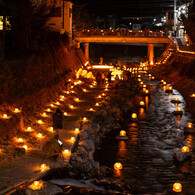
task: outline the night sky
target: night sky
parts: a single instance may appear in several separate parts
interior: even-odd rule
[[[101,15],[105,15],[126,16],[156,16],[160,14],[164,14],[166,10],[174,9],[173,8],[173,4],[174,0],[74,0],[73,2],[75,5],[79,3],[80,4],[85,4],[87,9],[89,9],[91,13],[94,13],[101,16]],[[178,0],[177,4],[179,5],[182,3],[190,2],[190,0]]]

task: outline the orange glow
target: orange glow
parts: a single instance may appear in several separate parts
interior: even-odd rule
[[[54,132],[54,128],[53,127],[49,127],[48,130],[53,133]]]
[[[151,77],[151,74],[147,75],[150,77]]]
[[[164,80],[163,85],[166,85],[166,82]]]
[[[181,107],[177,107],[177,111],[181,111]]]
[[[69,94],[71,92],[67,91],[66,90],[66,94]]]
[[[75,142],[75,137],[71,137],[70,142],[73,143]]]
[[[26,131],[29,132],[35,131],[30,127],[27,127]]]
[[[51,112],[51,109],[49,108],[48,107],[46,111],[48,112]]]
[[[44,187],[43,182],[41,181],[34,181],[29,187],[30,189],[35,190],[39,190]]]
[[[55,107],[54,104],[50,104],[51,107]]]
[[[21,146],[26,150],[28,150],[28,146],[26,145]]]
[[[191,97],[195,97],[195,94],[192,94]]]
[[[39,124],[43,124],[45,123],[41,120],[38,120],[37,123]]]
[[[187,126],[189,128],[193,128],[193,127],[192,123],[188,123]]]
[[[40,168],[41,172],[45,172],[51,168],[45,164],[42,164]]]
[[[182,190],[182,185],[179,183],[174,183],[173,186],[173,191],[177,192],[181,192]]]
[[[72,109],[75,107],[72,105],[68,106]]]
[[[113,66],[105,65],[93,65],[92,68],[95,69],[110,69],[111,68],[112,70]]]
[[[136,113],[132,113],[131,118],[133,119],[137,119],[137,114]]]
[[[103,96],[99,95],[98,98],[101,98]]]
[[[40,133],[39,132],[36,136],[38,137],[36,138],[43,138],[43,135]]]
[[[95,106],[99,106],[99,103],[96,103]]]
[[[79,99],[80,98],[75,98],[75,102],[76,100],[78,103]]]
[[[121,163],[119,162],[118,162],[114,164],[114,169],[117,170],[121,170],[123,167]]]
[[[87,121],[87,118],[85,117],[83,117],[83,121]]]
[[[60,105],[60,101],[59,103],[57,100],[56,105]]]
[[[66,112],[63,113],[65,117],[66,116],[69,114]]]
[[[75,133],[78,134],[79,132],[79,128],[75,128]]]
[[[146,85],[144,83],[143,88],[146,88]]]
[[[70,155],[70,151],[68,149],[64,149],[62,152],[63,156],[66,157]]]
[[[187,146],[183,146],[181,150],[181,152],[190,152],[189,148]]]
[[[156,77],[152,77],[153,81],[155,78]]]
[[[25,142],[24,141],[24,139],[22,138],[15,138],[16,142],[21,143]]]
[[[146,89],[145,92],[147,95],[149,92],[149,90]]]
[[[140,101],[140,106],[145,106],[145,105],[144,101]]]
[[[47,117],[47,116],[46,112],[43,112],[41,116],[46,117]]]
[[[168,90],[172,90],[172,87],[170,86],[169,85]]]
[[[3,119],[9,119],[8,115],[7,114],[3,114]]]
[[[176,101],[179,101],[179,98],[177,97],[176,96],[174,100]]]
[[[90,111],[94,111],[94,109],[92,108],[90,108]]]
[[[16,113],[20,113],[21,111],[17,108],[15,108],[14,111]]]
[[[126,136],[126,131],[122,130],[120,132],[120,136]]]
[[[87,90],[85,89],[83,89],[83,92],[87,92]]]

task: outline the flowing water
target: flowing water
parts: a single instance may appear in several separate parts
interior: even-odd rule
[[[178,182],[182,183],[183,189],[182,194],[192,195],[195,194],[195,153],[192,151],[192,160],[182,163],[176,163],[173,159],[173,153],[177,150],[181,150],[182,146],[187,145],[192,150],[195,148],[194,139],[194,135],[184,135],[184,128],[187,124],[187,123],[192,121],[190,114],[186,110],[186,105],[184,100],[180,93],[174,89],[172,94],[166,93],[164,88],[159,85],[157,81],[146,81],[148,87],[152,93],[151,97],[145,96],[146,108],[139,108],[139,122],[135,123],[130,122],[121,127],[127,131],[128,140],[118,140],[115,138],[119,133],[120,130],[111,132],[103,141],[101,148],[95,152],[94,157],[95,160],[100,162],[100,164],[112,168],[115,162],[121,162],[123,166],[122,171],[116,171],[112,178],[114,180],[119,180],[126,183],[129,183],[134,194],[172,194],[172,187],[173,183]],[[103,188],[95,186],[89,181],[57,180],[53,181],[54,183],[65,186],[66,194],[100,194],[99,190],[103,190]],[[176,117],[171,113],[176,110],[177,106],[181,106],[183,113],[182,117]],[[178,96],[182,103],[178,105],[175,105],[169,101]],[[102,194],[108,194],[113,192],[102,192]]]

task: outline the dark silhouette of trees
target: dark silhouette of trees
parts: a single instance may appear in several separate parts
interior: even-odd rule
[[[5,17],[3,22],[4,26],[2,42],[4,43],[2,47],[3,52],[7,55],[13,55],[26,54],[34,52],[44,43],[45,35],[47,32],[46,22],[48,21],[50,12],[48,7],[44,3],[38,4],[34,4],[29,0],[0,0],[0,10]],[[6,17],[11,26],[10,30],[7,29],[5,19],[6,21]]]

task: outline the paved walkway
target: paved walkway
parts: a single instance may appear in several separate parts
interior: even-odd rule
[[[59,108],[65,111],[69,114],[63,118],[63,129],[59,131],[60,139],[63,143],[63,150],[67,149],[71,151],[73,144],[70,140],[72,136],[76,138],[77,134],[75,132],[75,128],[80,128],[81,120],[84,116],[88,119],[83,124],[83,129],[90,125],[90,122],[93,118],[95,111],[99,108],[94,104],[100,101],[100,98],[96,98],[101,94],[106,92],[104,91],[106,83],[100,86],[94,86],[91,89],[91,83],[83,83],[75,88],[85,89],[88,91],[84,92],[64,95],[66,99],[67,98],[69,103],[71,103],[76,108],[70,109],[66,111],[63,106]],[[44,174],[40,172],[40,165],[43,163],[52,168],[62,167],[64,163],[68,161],[70,156],[70,152],[59,158],[55,162],[47,159],[43,160],[43,153],[39,150],[35,150],[19,158],[11,165],[7,167],[0,170],[0,194],[4,194],[10,190],[15,186],[23,184],[26,181],[32,181],[40,177]],[[90,107],[94,109],[94,111],[89,111]],[[77,103],[75,98],[80,98]]]

